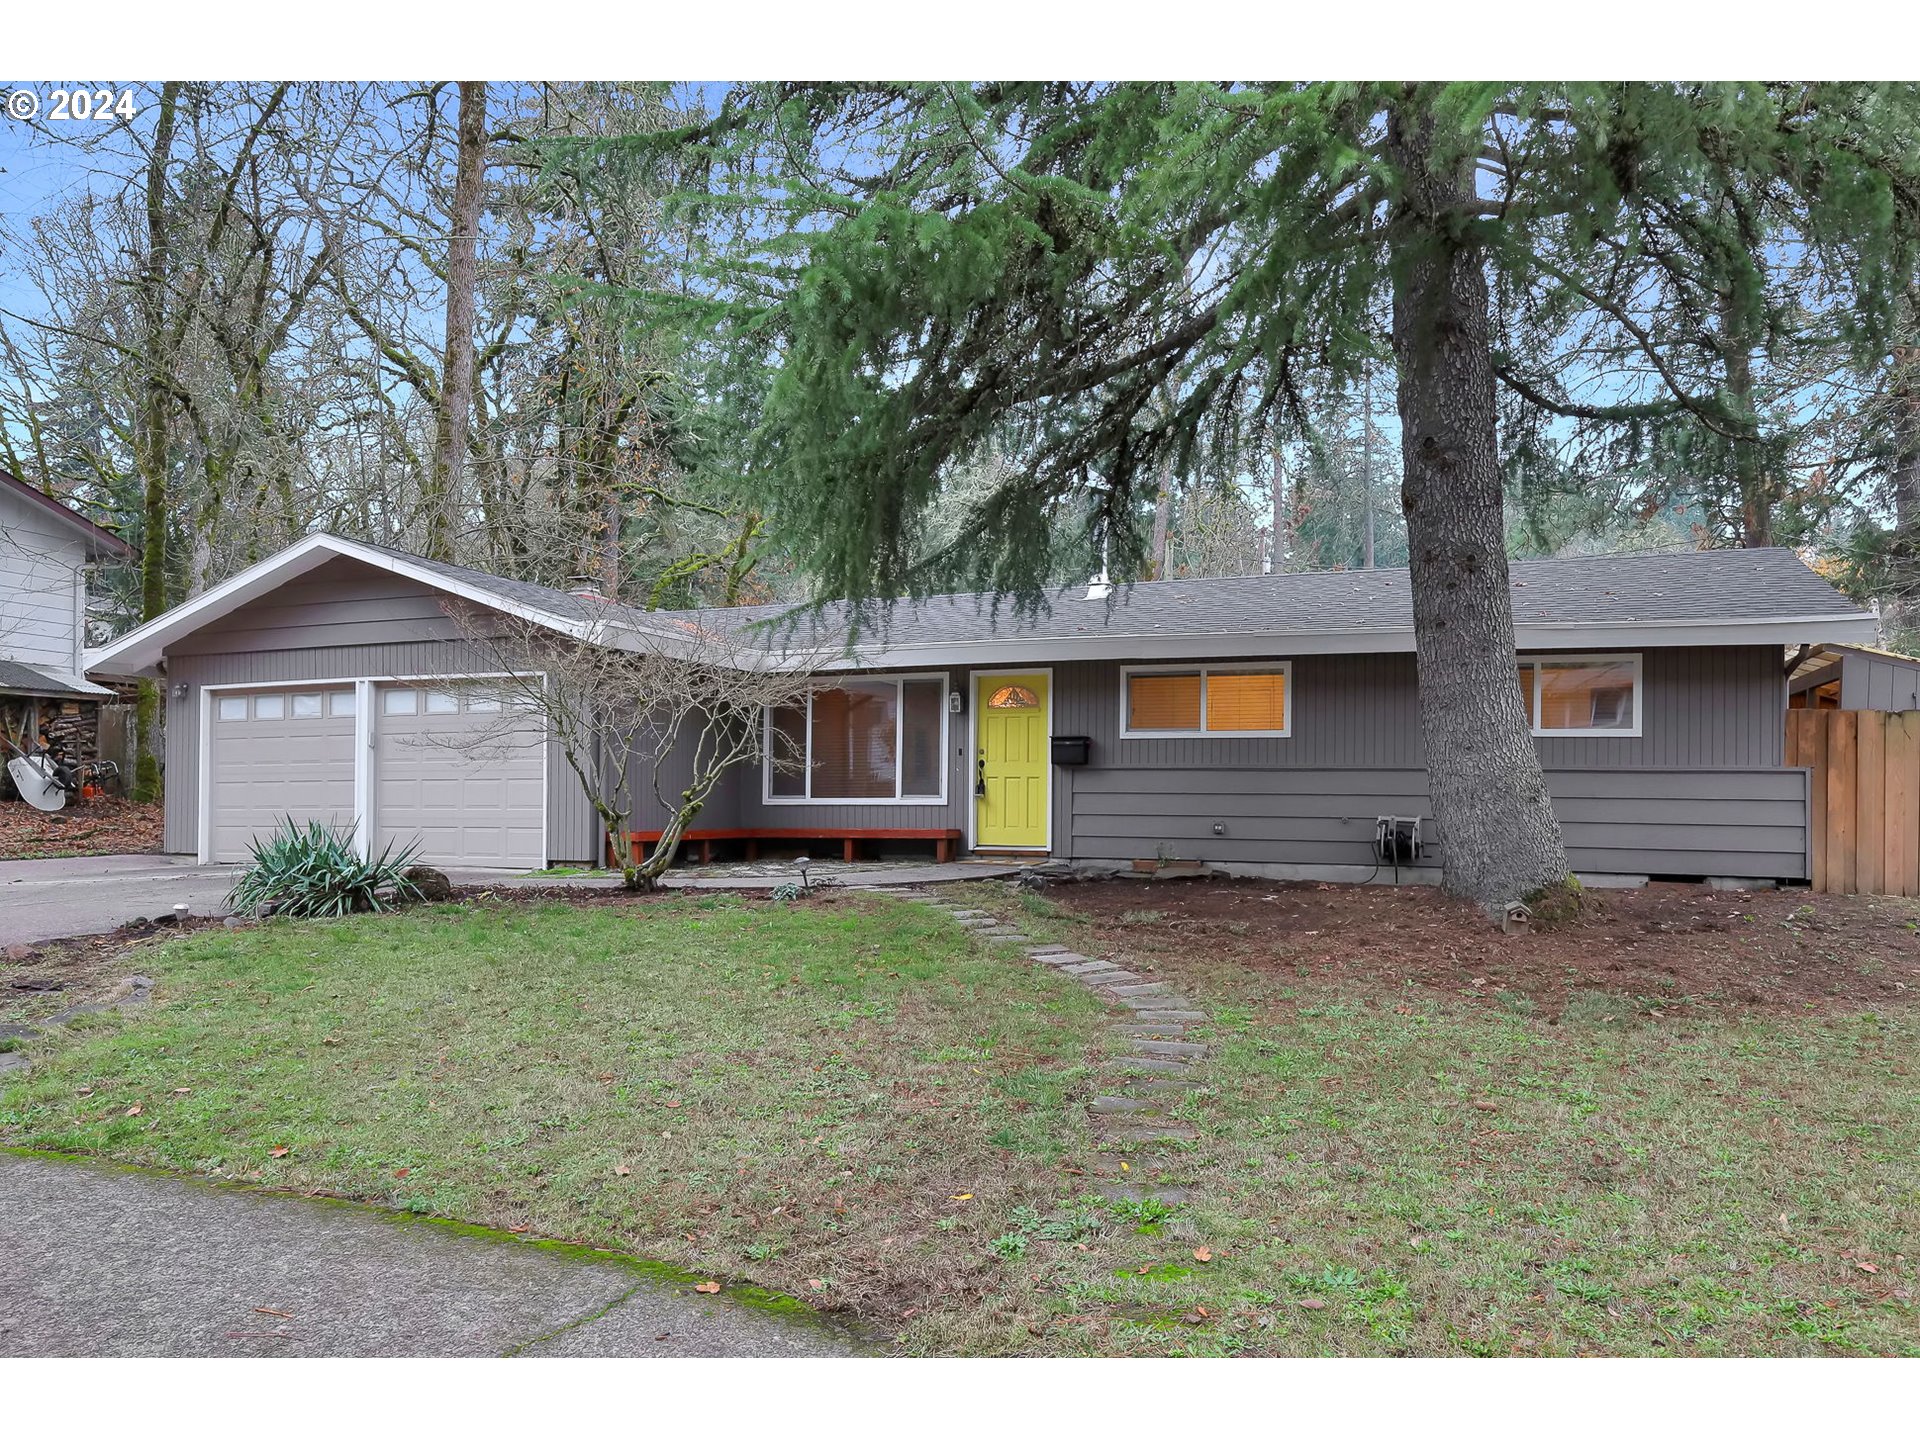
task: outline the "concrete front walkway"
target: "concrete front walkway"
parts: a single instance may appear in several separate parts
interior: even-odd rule
[[[637,1263],[519,1242],[345,1204],[238,1190],[119,1168],[0,1154],[0,1356],[836,1356],[858,1353],[851,1339],[820,1321],[789,1318],[647,1274]]]

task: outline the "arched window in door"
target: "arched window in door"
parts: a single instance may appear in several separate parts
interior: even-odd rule
[[[1040,704],[1039,698],[1030,688],[1016,684],[1007,684],[994,691],[987,700],[987,707],[991,709],[1014,709],[1037,708]]]

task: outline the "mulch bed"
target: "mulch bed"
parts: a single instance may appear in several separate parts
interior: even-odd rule
[[[159,803],[140,805],[117,798],[106,797],[71,804],[64,810],[48,814],[17,800],[0,802],[0,860],[36,859],[94,855],[159,852],[163,839],[163,808]]]
[[[1884,897],[1818,895],[1803,890],[1715,892],[1698,885],[1655,884],[1638,891],[1590,891],[1585,914],[1566,929],[1520,937],[1503,936],[1473,908],[1427,887],[1388,887],[1210,880],[1148,884],[1120,882],[1059,887],[1048,895],[1091,924],[1116,951],[1181,953],[1320,978],[1363,980],[1493,998],[1504,990],[1525,994],[1547,1016],[1557,1016],[1574,993],[1596,991],[1650,999],[1659,1006],[1684,1001],[1742,1009],[1902,1008],[1920,1001],[1920,902]]]

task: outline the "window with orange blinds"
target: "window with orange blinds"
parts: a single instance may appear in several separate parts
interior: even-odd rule
[[[1640,731],[1640,657],[1636,655],[1540,655],[1521,660],[1521,691],[1526,699],[1526,715],[1536,735],[1638,735]]]
[[[1198,731],[1201,718],[1201,672],[1187,673],[1137,673],[1129,676],[1127,730]]]
[[[1563,735],[1639,735],[1640,656],[1636,654],[1531,657],[1518,662],[1519,681],[1533,733],[1540,736]]]
[[[1239,672],[1210,671],[1205,680],[1205,728],[1210,732],[1270,732],[1286,729],[1286,673],[1278,671]]]
[[[1290,734],[1290,661],[1274,665],[1183,669],[1123,669],[1123,737],[1142,738],[1177,735],[1284,736]]]

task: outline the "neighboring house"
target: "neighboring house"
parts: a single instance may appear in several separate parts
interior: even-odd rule
[[[1447,837],[1434,831],[1423,763],[1408,577],[1404,571],[1359,571],[1165,582],[1061,594],[1037,617],[974,595],[895,605],[881,631],[835,662],[807,706],[767,717],[807,749],[809,767],[788,772],[766,765],[728,777],[699,817],[702,828],[826,835],[847,827],[958,831],[966,846],[1108,863],[1172,856],[1270,876],[1367,877],[1378,816],[1422,818],[1429,878]],[[169,699],[167,848],[214,860],[241,859],[247,838],[283,814],[371,818],[374,839],[421,836],[433,860],[514,865],[599,859],[605,837],[551,745],[488,772],[406,739],[463,724],[462,702],[427,683],[475,664],[442,609],[449,596],[567,629],[601,601],[328,536],[313,536],[89,656],[95,676],[165,675]],[[1803,879],[1808,873],[1807,772],[1783,767],[1786,645],[1871,642],[1877,622],[1782,549],[1513,562],[1517,672],[1574,867],[1582,873]],[[706,623],[744,624],[780,613],[769,608],[703,613]],[[658,625],[663,617],[613,606],[623,624]],[[831,610],[813,623],[826,635],[846,620]]]
[[[85,678],[84,659],[88,568],[95,563],[127,559],[134,553],[128,544],[66,506],[5,472],[0,470],[0,721],[15,738],[35,734],[42,725],[50,727],[82,757],[94,752],[98,701],[115,697],[115,692]]]
[[[1920,659],[1864,645],[1821,644],[1809,647],[1806,654],[1797,658],[1789,675],[1789,707],[1793,708],[1898,711],[1920,709]]]

